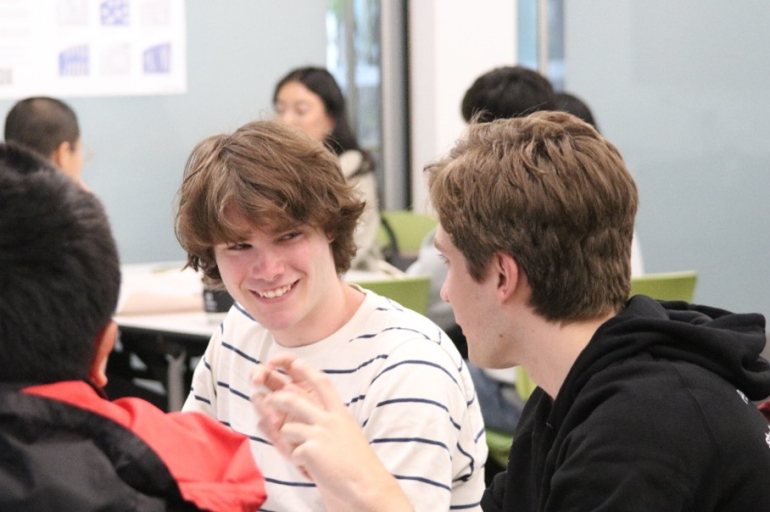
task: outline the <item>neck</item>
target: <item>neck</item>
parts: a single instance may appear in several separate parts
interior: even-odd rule
[[[586,347],[600,326],[617,313],[613,313],[588,321],[565,323],[543,322],[539,329],[534,332],[531,340],[527,344],[535,349],[523,356],[521,362],[534,382],[555,399],[569,372],[579,355]]]
[[[318,308],[304,319],[301,324],[293,326],[290,330],[273,331],[273,336],[279,345],[289,348],[295,348],[310,345],[329,337],[343,327],[353,317],[365,298],[365,294],[337,278],[340,285],[332,287],[326,298],[323,308]]]

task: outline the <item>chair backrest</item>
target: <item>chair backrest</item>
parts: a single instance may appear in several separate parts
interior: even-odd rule
[[[364,288],[368,289],[380,295],[390,298],[405,307],[413,310],[421,314],[425,315],[427,311],[430,289],[430,276],[424,275],[417,275],[413,276],[408,276],[391,278],[373,281],[361,281],[355,283]]]
[[[415,252],[418,251],[425,236],[437,226],[437,221],[428,215],[410,210],[393,210],[380,212],[381,219],[384,224],[391,229],[399,251]],[[384,237],[388,230],[383,228],[380,232],[380,238],[381,242],[388,242]]]
[[[680,300],[688,302],[692,302],[697,279],[697,271],[683,271],[677,272],[647,274],[632,278],[631,283],[631,296],[639,294],[646,295],[659,300]]]
[[[515,369],[515,385],[518,395],[525,401],[527,400],[537,386],[528,375],[525,369],[521,366],[517,366]]]

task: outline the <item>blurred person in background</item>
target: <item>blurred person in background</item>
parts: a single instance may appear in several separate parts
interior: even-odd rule
[[[84,152],[77,117],[73,109],[62,101],[51,97],[38,96],[24,99],[16,103],[7,114],[4,132],[5,141],[20,144],[37,153],[50,161],[81,186],[85,186],[82,180],[81,173],[84,162]]]
[[[361,148],[348,120],[345,99],[337,82],[328,70],[318,67],[301,67],[291,71],[280,80],[274,90],[273,102],[277,118],[309,135],[313,139],[324,143],[339,159],[340,166],[346,179],[357,191],[366,203],[366,208],[353,235],[358,250],[350,266],[355,270],[376,270],[381,260],[378,232],[380,222],[377,186],[374,163],[370,155]]]

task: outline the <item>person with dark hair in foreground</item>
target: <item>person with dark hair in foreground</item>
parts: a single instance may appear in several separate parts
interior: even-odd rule
[[[473,125],[445,158],[427,167],[430,195],[440,221],[435,243],[447,260],[448,275],[441,294],[452,306],[468,340],[470,360],[479,366],[497,368],[521,364],[538,386],[528,401],[515,433],[507,470],[497,475],[481,501],[484,511],[686,510],[732,512],[770,510],[770,426],[752,402],[770,395],[770,364],[760,356],[765,343],[765,320],[760,314],[735,314],[720,309],[677,302],[660,302],[639,294],[629,300],[631,246],[638,191],[618,151],[591,126],[564,112],[539,112],[526,117]],[[314,481],[329,503],[347,503],[349,511],[411,510],[388,474],[380,467],[323,375],[304,361],[284,356],[257,367],[252,375],[255,384],[268,387],[255,400],[263,415],[262,426],[271,440]]]
[[[248,439],[233,432],[203,414],[166,414],[143,400],[131,398],[108,402],[101,389],[106,383],[105,367],[118,330],[112,318],[118,300],[120,273],[118,254],[105,213],[99,200],[41,158],[21,146],[0,143],[0,347],[4,358],[0,370],[0,510],[256,510],[265,499],[264,482],[251,454]]]

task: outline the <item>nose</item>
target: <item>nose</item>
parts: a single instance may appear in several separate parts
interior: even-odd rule
[[[448,303],[450,303],[449,297],[448,297],[446,280],[445,279],[441,286],[440,291],[440,296],[442,300]]]
[[[293,113],[290,109],[287,109],[277,115],[278,119],[283,122],[292,126],[296,126],[298,122],[297,115]]]
[[[251,274],[254,278],[270,282],[277,280],[284,273],[284,264],[282,259],[277,252],[269,248],[266,248],[259,251],[255,258],[251,267]]]

